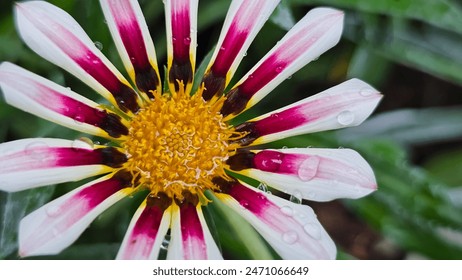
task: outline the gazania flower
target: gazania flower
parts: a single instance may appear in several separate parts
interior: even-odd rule
[[[359,198],[377,189],[372,169],[359,154],[349,149],[298,148],[294,149],[264,149],[262,144],[291,136],[358,125],[368,117],[379,102],[381,95],[369,85],[357,79],[350,80],[293,104],[232,127],[231,120],[257,103],[289,76],[336,44],[340,39],[343,23],[343,12],[328,8],[313,9],[303,18],[245,75],[230,90],[226,90],[235,71],[250,44],[279,1],[255,0],[236,0],[232,2],[216,47],[203,77],[195,76],[197,0],[164,0],[167,27],[168,59],[165,76],[167,85],[164,90],[152,40],[140,8],[135,0],[100,0],[101,6],[108,26],[129,76],[129,81],[105,57],[74,19],[63,10],[43,1],[33,1],[15,4],[17,28],[23,40],[36,53],[74,75],[108,100],[109,104],[98,104],[72,91],[8,62],[0,64],[0,85],[9,104],[48,120],[78,131],[108,139],[110,144],[100,145],[89,141],[42,138],[24,139],[0,144],[0,190],[12,192],[47,185],[79,180],[99,175],[98,179],[91,181],[52,201],[23,218],[19,230],[19,252],[21,256],[56,254],[73,243],[98,215],[123,198],[144,190],[148,194],[133,216],[116,257],[123,259],[157,259],[164,236],[170,235],[167,259],[221,259],[222,255],[211,234],[203,213],[204,208],[219,202],[247,220],[282,259],[330,259],[336,256],[335,245],[308,206],[291,202],[263,191],[244,182],[246,177],[258,180],[275,189],[303,199],[325,201],[340,198]],[[192,87],[195,79],[202,80],[197,88]]]

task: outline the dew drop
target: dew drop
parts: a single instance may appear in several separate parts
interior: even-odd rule
[[[294,231],[287,231],[289,232],[285,232],[282,236],[282,239],[285,243],[290,244],[294,244],[298,239],[298,234]]]
[[[288,149],[288,146],[283,146],[282,149]]]
[[[286,79],[290,80],[292,77],[293,76],[290,76]]]
[[[317,173],[319,166],[320,161],[319,157],[315,156],[310,156],[305,160],[301,163],[298,169],[298,177],[303,181],[309,181],[315,177]]]
[[[94,42],[94,43],[96,47],[100,50],[104,49],[103,48],[103,44],[101,42],[97,41]]]
[[[288,216],[292,216],[294,212],[292,208],[289,206],[284,206],[280,208],[281,212],[285,215]]]
[[[170,241],[170,236],[168,235],[166,235],[163,240],[160,247],[163,250],[168,250],[169,245]]]
[[[185,37],[183,41],[184,43],[184,45],[190,45],[191,43],[191,38],[189,37]]]
[[[50,217],[56,217],[60,212],[60,207],[58,206],[53,206],[53,205],[46,208],[46,214]]]
[[[48,147],[48,145],[44,142],[40,141],[36,141],[29,144],[25,147],[25,152],[29,157],[40,160],[44,160],[44,156],[46,156],[46,151]]]
[[[305,232],[313,238],[317,240],[321,239],[321,231],[318,225],[317,225],[313,223],[307,223],[303,228]]]
[[[247,52],[246,51],[243,55],[244,57],[247,56]]]
[[[260,183],[257,188],[260,190],[264,191],[262,192],[267,192],[268,190],[268,188],[266,184],[264,183]]]
[[[276,73],[281,73],[283,69],[283,67],[279,66],[275,68]]]
[[[299,191],[295,191],[290,197],[290,201],[297,204],[301,204],[302,202],[302,193]]]
[[[354,119],[355,117],[353,112],[347,110],[342,112],[337,116],[337,119],[338,123],[345,126],[348,125],[352,124],[354,121]]]
[[[360,93],[361,96],[366,97],[370,96],[375,92],[372,89],[368,88],[365,88],[361,89],[359,93]]]
[[[77,139],[72,142],[72,148],[77,149],[93,149],[94,144],[91,139],[90,139],[86,137],[82,137],[78,139]]]
[[[247,200],[241,200],[240,203],[244,208],[248,208],[250,204],[249,203]]]
[[[220,51],[225,51],[226,49],[226,48],[222,46],[221,48],[220,46]]]
[[[254,75],[250,75],[249,74],[248,79],[253,79],[254,77]]]

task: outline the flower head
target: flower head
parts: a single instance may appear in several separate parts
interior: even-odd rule
[[[89,182],[35,210],[21,221],[19,230],[20,256],[57,254],[73,243],[98,215],[121,199],[143,190],[148,194],[132,217],[117,257],[125,259],[158,258],[162,241],[168,233],[171,237],[167,259],[218,259],[223,257],[210,232],[202,211],[211,204],[220,201],[251,224],[282,258],[335,259],[335,245],[308,206],[294,203],[265,192],[235,178],[234,173],[258,180],[278,190],[303,199],[325,201],[340,198],[356,198],[369,194],[377,188],[372,170],[360,155],[349,149],[298,148],[294,149],[262,149],[262,144],[291,136],[358,125],[369,116],[382,96],[362,80],[353,79],[285,107],[233,126],[231,120],[257,103],[285,79],[335,45],[340,39],[343,23],[343,12],[328,8],[313,9],[302,19],[245,75],[230,90],[226,90],[249,45],[280,1],[252,0],[232,0],[217,46],[203,76],[196,75],[196,38],[197,0],[165,0],[168,52],[164,91],[153,44],[139,4],[134,0],[100,0],[106,21],[129,77],[125,78],[101,52],[74,19],[63,10],[43,1],[20,2],[15,6],[17,28],[25,43],[38,54],[77,77],[108,100],[109,104],[98,104],[72,91],[8,62],[0,64],[0,84],[7,103],[30,113],[75,130],[108,139],[110,144],[96,144],[87,139],[71,140],[44,138],[24,139],[0,144],[0,190],[16,191],[47,185],[78,180],[100,175],[98,179]],[[197,88],[193,86],[196,79],[202,80]]]

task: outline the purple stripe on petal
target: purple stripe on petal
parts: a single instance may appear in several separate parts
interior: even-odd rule
[[[306,115],[302,114],[297,107],[276,113],[272,114],[266,118],[259,120],[255,122],[255,128],[261,136],[275,133],[291,129],[299,126],[311,120],[308,120]]]
[[[234,61],[241,50],[252,29],[258,20],[258,16],[255,16],[255,11],[261,10],[265,4],[264,1],[244,1],[239,8],[232,23],[227,32],[213,65],[211,69],[215,75],[225,77]]]
[[[22,247],[32,251],[41,244],[52,242],[56,238],[60,238],[62,234],[66,234],[76,224],[83,219],[91,211],[112,195],[121,190],[126,186],[126,182],[120,179],[118,173],[115,176],[107,180],[98,182],[87,186],[66,199],[57,204],[50,203],[46,210],[46,216],[41,223],[34,226],[36,229],[33,237],[26,238]]]
[[[98,205],[110,196],[115,193],[125,188],[132,186],[132,175],[124,171],[120,171],[114,175],[114,176],[107,180],[99,182],[82,190],[73,197],[73,199],[78,200],[85,201],[85,205],[87,209],[87,212]]]
[[[173,54],[174,58],[179,64],[183,64],[189,61],[190,46],[191,42],[190,33],[191,32],[189,8],[189,1],[172,1],[172,12],[171,16],[172,30],[172,34]]]
[[[242,31],[238,30],[236,26],[231,26],[224,40],[213,65],[211,69],[216,76],[225,77],[229,70],[237,55],[241,49],[248,35],[248,30]]]
[[[257,218],[250,217],[249,221],[253,224],[260,233],[267,238],[271,245],[279,252],[283,252],[288,246],[291,250],[295,250],[294,255],[310,256],[312,258],[324,259],[331,255],[328,251],[330,246],[326,246],[327,235],[320,225],[311,209],[306,206],[291,203],[264,193],[245,186],[239,182],[235,182],[231,187],[227,193],[231,196],[242,206]],[[244,217],[249,215],[244,211]],[[286,247],[282,251],[281,247]],[[303,207],[304,211],[300,211]]]
[[[63,106],[59,113],[71,118],[79,122],[86,123],[100,128],[107,132],[111,137],[117,138],[123,135],[128,135],[128,129],[121,121],[121,117],[113,113],[108,113],[107,111],[100,109],[91,107],[81,102],[66,96],[61,95],[59,96],[60,102]],[[58,97],[58,93],[54,92],[52,93]],[[44,103],[43,106],[47,106],[45,101]],[[54,108],[48,108],[52,110]]]
[[[292,175],[296,175],[304,181],[309,180],[316,176],[320,162],[325,160],[315,156],[296,154],[287,154],[275,151],[266,150],[268,151],[262,151],[254,156],[253,161],[254,167],[263,171],[282,174]]]
[[[143,257],[143,259],[148,259],[151,253],[157,235],[164,211],[157,207],[151,207],[147,206],[143,211],[137,221],[129,238],[128,243],[123,255],[121,255],[121,259],[132,259],[132,255],[136,254],[137,258]]]
[[[338,98],[337,103],[331,102],[328,96],[326,98],[320,99],[314,99],[310,101],[302,103],[296,106],[290,107],[285,110],[271,114],[268,116],[259,120],[246,122],[240,125],[236,126],[236,130],[240,132],[246,132],[249,133],[238,141],[243,145],[248,145],[260,137],[281,132],[287,131],[318,120],[337,112],[341,108],[352,103],[352,98],[345,100]]]
[[[106,165],[112,167],[120,167],[126,160],[126,156],[122,153],[111,147],[93,150],[89,149],[77,148],[49,147],[39,141],[35,143],[32,143],[23,151],[3,156],[1,160],[11,162],[10,165],[2,167],[0,173],[8,173],[27,170],[38,169],[45,169],[55,167],[64,167],[90,165]]]
[[[230,195],[239,202],[239,204],[256,215],[260,216],[264,214],[270,206],[275,206],[267,198],[266,196],[261,193],[256,192],[246,187],[239,183],[235,183],[229,190],[228,194]]]
[[[160,82],[159,80],[158,73],[155,71],[150,63],[141,29],[136,18],[135,12],[128,1],[119,1],[111,4],[110,7],[112,14],[116,15],[115,22],[123,44],[133,66],[135,73],[135,81],[138,88],[152,98],[153,96],[150,90],[156,90]]]
[[[16,74],[4,72],[2,75],[1,79],[17,90],[26,95],[42,106],[52,111],[73,119],[78,122],[87,124],[98,127],[107,132],[109,136],[116,138],[128,134],[128,129],[121,121],[121,117],[113,113],[110,113],[104,110],[92,107],[80,101],[65,95],[45,85],[25,76],[19,76]],[[20,82],[15,83],[10,83],[15,80]]]
[[[190,203],[185,203],[180,206],[180,214],[181,230],[184,253],[184,259],[207,259],[207,253],[205,243],[204,233],[198,215],[196,208],[197,207]]]
[[[136,93],[128,86],[121,82],[109,68],[103,63],[99,57],[89,50],[88,49],[84,56],[72,57],[79,65],[83,69],[91,76],[95,79],[113,95],[118,105],[122,110],[126,112],[128,111],[137,112],[140,108],[136,98]],[[82,45],[83,49],[86,47]]]
[[[59,23],[45,17],[41,17],[40,21],[35,15],[31,15],[29,10],[24,9],[23,13],[28,14],[28,18],[36,26],[66,54],[72,59],[86,72],[96,80],[113,95],[120,108],[125,112],[129,110],[135,112],[139,110],[139,106],[137,102],[136,94],[131,88],[120,81],[117,77],[103,62],[98,56],[94,53],[71,32]]]
[[[320,27],[338,16],[337,14],[333,14],[325,17],[322,21],[318,21],[306,26],[283,43],[268,57],[263,62],[257,69],[255,69],[239,87],[241,92],[245,95],[251,97],[281,73],[299,58],[319,40],[322,38],[326,30]],[[305,35],[310,33],[310,36]]]

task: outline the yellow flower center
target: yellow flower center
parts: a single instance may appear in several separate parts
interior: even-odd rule
[[[123,144],[128,160],[125,166],[132,174],[138,184],[150,190],[152,196],[156,196],[160,193],[164,193],[169,197],[183,201],[186,192],[197,195],[204,204],[203,192],[208,189],[214,190],[218,188],[211,182],[212,178],[219,176],[227,178],[223,165],[227,158],[236,152],[237,144],[229,143],[235,136],[234,129],[223,121],[223,118],[219,111],[223,103],[223,98],[206,103],[202,98],[202,87],[195,94],[191,96],[182,90],[169,94],[161,94],[154,92],[154,100],[138,112],[131,121],[128,138]]]

